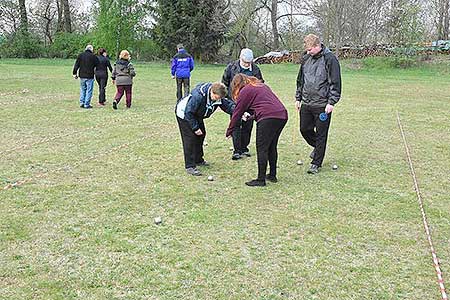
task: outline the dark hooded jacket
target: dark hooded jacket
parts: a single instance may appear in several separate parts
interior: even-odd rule
[[[212,115],[215,110],[219,107],[225,112],[231,115],[235,107],[235,103],[228,99],[224,98],[217,101],[212,101],[210,98],[210,91],[212,83],[200,83],[192,90],[191,94],[186,97],[182,98],[177,102],[176,109],[176,113],[178,117],[187,121],[188,121],[193,131],[198,130],[203,119],[208,118]]]
[[[325,107],[327,104],[334,105],[340,100],[341,94],[341,76],[339,63],[336,57],[329,49],[322,45],[322,49],[317,55],[313,56],[306,54],[303,59],[297,79],[296,100],[308,105],[319,107]]]

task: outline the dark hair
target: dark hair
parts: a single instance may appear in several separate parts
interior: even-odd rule
[[[103,55],[103,53],[107,52],[105,48],[99,48],[98,51],[98,55]]]

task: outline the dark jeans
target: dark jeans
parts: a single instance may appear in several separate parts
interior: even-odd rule
[[[265,181],[266,175],[267,166],[267,162],[269,162],[270,170],[269,174],[276,177],[277,171],[277,161],[278,157],[277,148],[279,137],[283,129],[287,122],[287,120],[279,119],[272,119],[265,119],[257,122],[256,137],[256,144],[258,167],[258,175],[257,180]]]
[[[95,77],[99,87],[99,103],[105,103],[106,101],[106,89],[108,78],[106,77],[97,77],[97,76]]]
[[[122,86],[117,86],[117,92],[114,99],[115,99],[116,102],[119,103],[125,91],[126,97],[126,105],[129,109],[131,107],[132,95],[132,85],[120,85]]]
[[[177,95],[177,100],[183,97],[185,97],[189,95],[190,91],[190,78],[176,78],[177,86],[177,92],[176,97]],[[182,93],[182,86],[184,89],[184,96]]]
[[[244,152],[248,152],[249,150],[248,145],[249,147],[251,136],[251,134],[253,126],[253,120],[245,121],[240,120],[242,121],[234,128],[232,135],[233,145],[234,149],[234,153],[242,154]]]
[[[327,141],[328,132],[331,120],[331,113],[329,113],[326,121],[321,121],[319,118],[320,113],[325,112],[325,107],[314,107],[307,105],[302,104],[300,110],[300,131],[303,137],[309,145],[315,148],[315,152],[314,157],[311,163],[318,166],[322,166],[323,159],[324,159]]]
[[[206,135],[206,131],[203,120],[199,122],[200,128],[203,133],[201,136],[196,135],[193,131],[188,121],[177,117],[177,120],[181,136],[183,147],[185,166],[185,168],[196,167],[196,164],[202,163],[204,161],[203,156],[204,156],[203,147],[203,143]]]

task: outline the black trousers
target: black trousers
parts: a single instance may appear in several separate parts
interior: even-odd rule
[[[99,103],[103,103],[106,102],[106,89],[108,78],[106,77],[96,77],[96,80],[98,84],[99,88]]]
[[[176,97],[177,95],[177,100],[183,97],[185,97],[189,95],[190,91],[190,78],[176,78],[177,86],[177,90]],[[183,87],[184,89],[184,94],[183,96],[182,89]]]
[[[201,136],[196,135],[193,131],[188,121],[177,117],[177,120],[181,136],[183,147],[185,166],[185,168],[196,167],[196,165],[204,161],[203,143],[206,135],[206,131],[205,126],[203,120],[200,121],[200,128],[203,133]]]
[[[309,145],[315,148],[315,154],[313,159],[311,163],[318,166],[322,166],[322,163],[325,155],[327,140],[328,133],[331,120],[331,113],[329,113],[326,121],[321,121],[318,116],[325,111],[325,107],[315,107],[308,105],[302,104],[300,110],[300,131],[303,137]]]
[[[280,135],[283,129],[287,122],[287,120],[279,119],[272,119],[265,119],[257,122],[256,137],[257,163],[258,161],[258,175],[257,180],[265,181],[266,175],[267,166],[267,162],[269,162],[270,170],[269,174],[275,176],[276,176],[277,172],[277,161],[278,157],[277,146]]]
[[[251,136],[251,134],[253,126],[253,120],[245,121],[240,120],[242,121],[234,128],[232,135],[233,145],[234,149],[234,153],[242,154],[244,152],[248,152],[249,150],[248,145],[249,147]]]

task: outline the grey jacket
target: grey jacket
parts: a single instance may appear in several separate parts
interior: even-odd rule
[[[114,67],[112,73],[112,79],[117,81],[116,82],[116,86],[128,85],[132,85],[133,81],[133,78],[136,74],[133,66],[129,61],[121,59],[119,59],[114,65]]]
[[[339,63],[335,55],[327,48],[322,45],[322,50],[316,56],[306,55],[300,69],[297,79],[296,101],[301,101],[305,104],[318,107],[324,107],[328,104],[334,105],[340,100],[341,94],[341,76]]]

